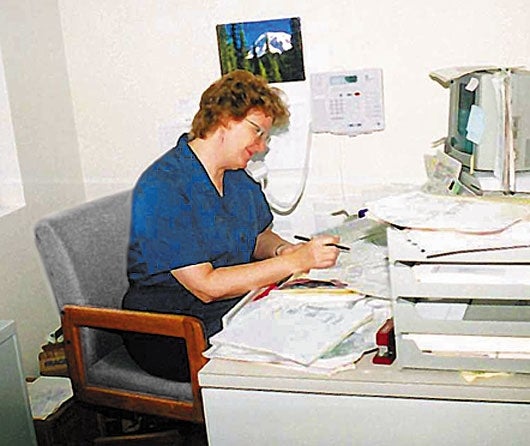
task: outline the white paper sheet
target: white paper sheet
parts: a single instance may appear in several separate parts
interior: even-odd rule
[[[277,294],[250,303],[243,308],[223,330],[210,338],[211,345],[227,345],[248,348],[262,352],[271,353],[284,359],[305,365],[309,365],[343,340],[361,326],[373,319],[373,309],[363,301],[350,304],[326,306],[325,302],[320,303],[312,298],[308,303],[289,299],[287,295]],[[320,294],[321,299],[326,297]]]
[[[348,288],[362,294],[384,298],[391,298],[388,264],[388,249],[386,245],[386,225],[364,218],[359,220],[352,220],[326,231],[326,233],[338,235],[340,239],[340,243],[350,247],[350,251],[341,253],[335,266],[331,268],[320,270],[311,270],[306,277],[323,280],[336,279],[347,284]]]
[[[442,264],[438,265],[422,264],[413,267],[414,277],[418,282],[427,283],[435,283],[458,284],[466,285],[469,284],[494,285],[511,285],[515,284],[530,285],[530,265],[494,265],[458,264]]]
[[[466,311],[469,305],[463,303],[419,302],[415,306],[418,315],[425,319],[444,320],[463,320]]]
[[[28,392],[33,419],[43,420],[58,410],[61,405],[68,400],[73,397],[73,392],[70,379],[65,377],[53,377],[38,377],[35,381],[27,383]]]
[[[430,334],[405,334],[402,339],[412,340],[418,347],[421,351],[443,354],[462,354],[480,356],[498,357],[503,354],[503,357],[510,357],[510,355],[530,355],[530,338],[518,337],[485,336],[471,335],[452,335]]]
[[[368,216],[400,227],[418,229],[445,230],[452,230],[464,233],[477,233],[482,234],[498,232],[530,215],[530,208],[512,203],[489,201],[481,199],[432,195],[419,192],[411,192],[367,203],[369,211]]]

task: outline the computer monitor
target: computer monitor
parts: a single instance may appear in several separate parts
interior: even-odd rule
[[[445,148],[446,153],[458,160],[470,171],[490,173],[497,172],[502,168],[505,150],[505,108],[502,87],[507,72],[474,72],[452,80],[449,86],[450,94],[449,128]],[[515,172],[530,171],[530,72],[512,72],[508,75],[510,79],[511,113],[511,121],[515,159]]]

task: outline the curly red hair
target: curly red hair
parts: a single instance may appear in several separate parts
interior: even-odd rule
[[[274,128],[284,127],[288,125],[290,115],[286,104],[282,98],[283,93],[280,89],[270,86],[265,79],[245,70],[235,70],[223,76],[207,88],[201,96],[199,110],[194,117],[189,137],[190,140],[197,138],[203,138],[231,119],[238,121],[243,119],[251,111],[257,110],[272,118]]]

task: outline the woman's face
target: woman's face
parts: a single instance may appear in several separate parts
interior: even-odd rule
[[[272,118],[267,116],[260,111],[250,111],[243,120],[239,121],[234,120],[229,122],[226,127],[225,138],[225,143],[228,168],[232,169],[245,168],[252,157],[256,154],[266,150],[270,132],[272,125]]]

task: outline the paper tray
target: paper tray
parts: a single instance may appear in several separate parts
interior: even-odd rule
[[[530,299],[530,265],[507,265],[451,264],[437,264],[437,263],[409,265],[399,262],[394,262],[390,267],[390,274],[392,294],[393,298],[402,297],[484,298],[501,299]]]
[[[498,264],[530,264],[530,247],[509,248],[509,243],[504,247],[502,243],[494,245],[486,245],[485,248],[495,246],[495,249],[485,249],[477,251],[465,252],[465,245],[463,252],[456,252],[451,249],[445,252],[431,246],[421,246],[408,239],[406,230],[399,230],[395,228],[388,228],[387,235],[389,258],[391,264],[397,261],[401,262],[420,263],[459,263],[463,262],[473,264],[497,263]],[[520,246],[521,242],[518,240],[515,244]],[[458,237],[457,232],[454,237]]]
[[[462,320],[435,319],[432,315],[430,316],[421,313],[417,302],[402,298],[398,298],[393,304],[393,312],[396,335],[413,333],[467,335],[510,336],[530,337],[530,305],[520,305],[516,302],[492,302],[477,300],[468,305]],[[430,303],[434,305],[451,305],[441,300]]]
[[[404,368],[434,369],[445,370],[495,371],[499,372],[530,373],[530,360],[526,359],[483,358],[460,356],[456,357],[444,356],[438,356],[421,351],[412,340],[403,340],[400,336],[396,336],[397,352],[397,367]]]
[[[420,313],[418,303],[406,299],[398,298],[393,305],[398,366],[402,368],[415,368],[461,370],[500,371],[530,373],[530,359],[516,359],[476,357],[462,351],[456,356],[440,355],[422,351],[412,339],[404,339],[404,335],[415,334],[427,334],[489,336],[504,336],[512,338],[530,338],[530,306],[502,301],[498,302],[480,301],[478,305],[468,305],[462,320],[452,320],[436,319]],[[446,300],[435,302],[431,305],[448,305]]]

